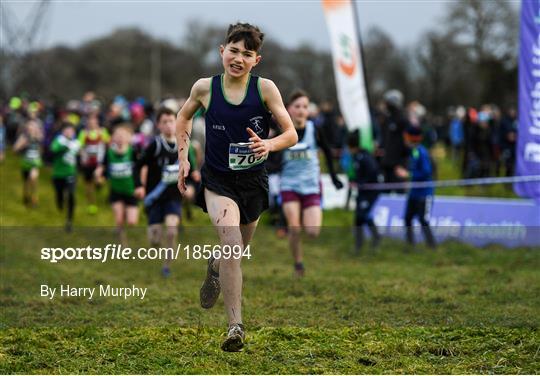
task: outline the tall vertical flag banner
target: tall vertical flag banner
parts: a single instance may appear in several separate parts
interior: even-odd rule
[[[516,156],[516,175],[540,175],[540,0],[523,0],[521,4],[519,69],[519,112],[518,119],[519,123]],[[536,182],[514,183],[514,189],[517,194],[523,197],[533,198],[540,203],[540,182]]]
[[[353,8],[355,4],[349,0],[321,0],[331,40],[333,62],[340,108],[349,130],[359,129],[361,137],[361,146],[366,149],[372,151],[373,145],[371,123],[364,73],[356,16]]]

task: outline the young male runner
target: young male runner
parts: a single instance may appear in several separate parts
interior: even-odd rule
[[[135,178],[135,196],[140,199],[144,199],[144,204],[148,220],[148,236],[152,247],[159,247],[162,239],[162,225],[165,224],[165,238],[166,247],[173,248],[177,238],[181,211],[181,197],[176,186],[178,179],[178,149],[175,134],[175,113],[167,107],[159,109],[156,118],[157,126],[160,133],[147,147],[142,153],[136,165]],[[162,275],[167,278],[170,274],[170,259],[166,259],[162,268]]]
[[[50,148],[53,155],[53,168],[52,175],[56,196],[56,202],[58,210],[63,210],[64,206],[64,202],[67,198],[67,215],[65,229],[69,233],[72,229],[73,218],[75,206],[76,167],[76,161],[77,155],[80,149],[80,143],[75,137],[75,129],[73,124],[69,122],[64,122],[62,126],[61,134],[56,137],[52,142]]]
[[[297,136],[290,118],[284,106],[278,89],[272,81],[254,76],[249,73],[261,60],[259,52],[265,35],[256,27],[245,23],[238,23],[229,27],[225,42],[220,48],[224,73],[213,77],[200,79],[194,84],[189,98],[177,115],[177,137],[179,148],[180,169],[178,187],[183,195],[186,190],[185,180],[189,173],[188,148],[192,127],[192,118],[198,108],[204,107],[206,128],[205,163],[201,169],[202,183],[197,202],[208,214],[219,235],[221,245],[246,247],[252,238],[261,213],[268,208],[268,180],[263,164],[269,152],[288,148],[296,143]],[[203,308],[211,308],[215,303],[222,288],[229,326],[227,337],[221,346],[224,351],[238,351],[243,347],[244,337],[241,310],[242,282],[241,259],[232,257],[222,259],[209,259],[206,278],[201,288],[200,299]],[[267,141],[270,120],[272,115],[283,130],[282,134]]]
[[[131,144],[133,132],[129,125],[119,125],[114,128],[112,135],[111,142],[105,154],[103,164],[97,167],[94,174],[97,181],[101,181],[103,176],[107,176],[110,186],[110,195],[109,199],[113,213],[116,227],[120,241],[125,246],[127,246],[127,236],[125,230],[125,224],[133,226],[137,224],[139,214],[138,201],[134,194],[135,186],[134,172],[135,162],[135,153]]]

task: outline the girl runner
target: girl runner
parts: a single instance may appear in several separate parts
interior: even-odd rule
[[[98,210],[96,202],[96,185],[95,172],[98,167],[102,165],[107,145],[110,141],[110,136],[108,132],[105,128],[100,127],[97,113],[93,113],[88,116],[86,128],[80,131],[78,138],[81,145],[81,168],[85,182],[85,191],[88,205],[87,210],[89,214],[96,214]]]
[[[296,145],[284,151],[283,156],[283,165],[281,175],[281,193],[283,209],[288,225],[289,244],[293,255],[295,272],[296,276],[303,277],[305,272],[303,261],[303,253],[300,238],[302,227],[309,237],[318,237],[322,221],[320,171],[317,150],[319,146],[324,152],[328,168],[334,185],[337,189],[341,189],[343,185],[336,176],[332,162],[331,151],[320,131],[308,117],[309,98],[305,92],[298,90],[291,94],[287,108],[295,126],[299,141]]]
[[[42,165],[42,156],[41,158],[43,135],[40,125],[34,120],[30,120],[26,123],[24,132],[19,137],[13,147],[14,151],[22,153],[22,158],[21,165],[23,181],[23,203],[27,206],[34,207],[38,204],[37,188],[39,173],[39,169]]]

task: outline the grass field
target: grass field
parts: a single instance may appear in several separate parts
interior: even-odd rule
[[[307,274],[303,280],[293,280],[287,242],[276,238],[270,228],[261,225],[252,246],[252,259],[243,261],[244,281],[244,319],[247,330],[247,346],[244,352],[235,354],[223,353],[219,348],[225,328],[222,300],[209,312],[198,307],[198,289],[204,275],[204,261],[181,259],[174,264],[171,279],[162,279],[159,262],[134,260],[100,263],[96,261],[74,261],[51,264],[39,259],[39,249],[46,246],[99,246],[115,242],[109,210],[103,203],[97,216],[84,214],[84,199],[80,195],[74,233],[64,234],[62,227],[63,220],[54,207],[47,169],[42,170],[39,209],[25,210],[21,204],[19,171],[12,157],[1,168],[1,216],[0,373],[374,373],[538,373],[540,369],[540,249],[506,249],[495,246],[481,249],[455,242],[444,243],[436,253],[421,248],[419,252],[404,255],[402,242],[385,240],[377,254],[350,255],[350,214],[339,211],[327,212],[321,238],[305,242]],[[145,300],[98,297],[92,300],[81,298],[46,299],[39,295],[40,284],[88,286],[104,284],[148,287]],[[194,221],[187,224],[179,240],[184,244],[216,244],[216,237],[204,214],[196,208]],[[130,231],[130,247],[147,247],[143,226]]]

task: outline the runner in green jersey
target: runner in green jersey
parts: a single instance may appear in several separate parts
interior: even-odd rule
[[[13,148],[15,152],[18,152],[22,154],[21,166],[23,181],[23,203],[30,207],[35,207],[38,202],[37,189],[39,174],[39,169],[42,165],[42,160],[41,156],[42,150],[43,133],[41,128],[37,122],[33,120],[29,120],[25,125],[24,130],[15,143]]]
[[[63,211],[64,203],[67,199],[67,206],[66,231],[70,232],[72,228],[75,200],[76,166],[76,160],[80,147],[80,143],[75,138],[75,129],[72,123],[67,122],[62,125],[61,134],[56,137],[51,144],[50,148],[53,155],[53,169],[52,174],[56,197],[56,202],[58,209]]]
[[[113,212],[115,223],[120,240],[123,245],[127,245],[127,236],[125,230],[125,225],[137,225],[139,216],[138,201],[134,194],[135,188],[134,175],[135,154],[130,142],[133,135],[132,129],[127,125],[120,125],[115,128],[112,135],[112,142],[105,155],[104,163],[96,169],[95,174],[98,181],[101,181],[104,175],[108,177],[110,188],[110,201]]]

